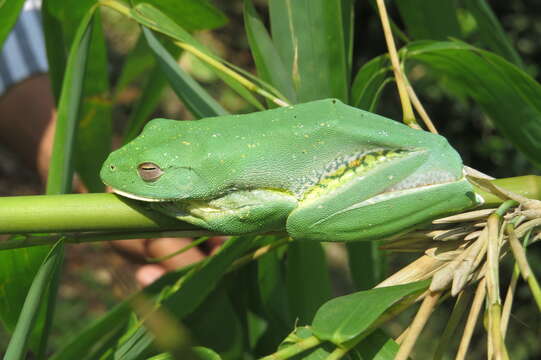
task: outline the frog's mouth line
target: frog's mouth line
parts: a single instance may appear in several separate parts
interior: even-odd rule
[[[126,192],[113,188],[112,189],[113,193],[120,195],[124,197],[136,200],[148,202],[173,202],[177,199],[171,198],[152,198],[135,195],[131,193]]]

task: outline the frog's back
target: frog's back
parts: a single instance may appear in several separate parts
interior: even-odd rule
[[[283,189],[299,195],[308,187],[318,182],[324,177],[367,152],[392,149],[426,147],[442,141],[441,137],[427,136],[394,121],[345,105],[338,100],[329,99],[250,114],[211,118],[194,121],[175,123],[176,131],[166,131],[180,151],[184,151],[187,161],[212,183],[212,187],[219,193],[231,188],[266,188]]]

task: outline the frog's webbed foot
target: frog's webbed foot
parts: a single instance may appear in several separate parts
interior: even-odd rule
[[[207,229],[225,234],[240,234],[280,230],[284,230],[287,217],[297,205],[297,201],[295,197],[284,192],[264,189],[256,189],[254,190],[244,190],[236,191],[215,199],[207,200],[185,200],[173,202],[165,202],[153,203],[152,207],[161,212],[187,222]]]

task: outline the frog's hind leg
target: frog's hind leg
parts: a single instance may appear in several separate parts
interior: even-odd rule
[[[429,178],[428,184],[401,189],[399,185],[425,181],[424,173],[415,173],[426,160],[428,154],[423,150],[397,153],[377,152],[356,162],[352,168],[341,172],[341,177],[332,176],[331,180],[326,179],[307,192],[297,207],[288,218],[286,229],[294,239],[301,239],[323,241],[343,241],[368,240],[383,237],[420,223],[452,209],[463,209],[473,204],[471,191],[471,187],[466,180],[445,179],[445,174],[436,175],[445,180],[438,179],[431,186]]]

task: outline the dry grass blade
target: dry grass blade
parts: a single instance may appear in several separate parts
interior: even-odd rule
[[[541,312],[541,290],[537,281],[528,263],[524,249],[520,243],[513,228],[513,225],[509,224],[506,228],[509,239],[509,243],[513,254],[515,258],[521,274],[524,279],[528,284],[531,290],[538,307]]]
[[[516,287],[520,273],[519,269],[517,264],[515,264],[511,280],[507,290],[502,311],[501,326],[502,336],[505,338],[506,333],[513,303]]]
[[[418,337],[431,314],[441,295],[441,292],[430,292],[424,299],[403,341],[395,358],[395,360],[407,360],[416,342]]]
[[[417,123],[415,118],[410,100],[407,91],[404,74],[402,73],[395,44],[390,25],[384,1],[382,0],[377,0],[377,5],[389,54],[398,90],[403,112],[403,121],[412,128],[421,129]]]
[[[468,248],[467,253],[459,267],[457,268],[453,278],[453,282],[451,290],[452,297],[457,295],[466,285],[471,276],[472,272],[477,268],[485,256],[487,249],[487,241],[488,231],[485,230],[481,232],[479,239]]]
[[[432,274],[445,265],[445,262],[437,260],[429,256],[424,255],[392,275],[377,285],[376,288],[397,285],[428,279]]]
[[[490,209],[485,209],[477,210],[466,212],[459,214],[437,219],[432,222],[434,224],[461,223],[464,222],[482,220],[484,219],[495,211],[496,211],[496,208],[492,208]]]
[[[458,296],[446,326],[442,335],[439,340],[437,348],[434,355],[433,360],[438,360],[442,358],[445,351],[450,343],[451,338],[455,332],[462,317],[471,299],[471,292],[461,291]]]
[[[470,309],[459,347],[455,360],[464,360],[468,350],[476,323],[485,297],[486,291],[486,280],[482,279],[479,283],[477,287],[473,301],[471,305]]]
[[[526,222],[516,228],[515,231],[517,238],[521,238],[526,235],[527,232],[537,227],[541,226],[541,218],[537,218]],[[536,236],[533,241],[538,240],[539,236]]]
[[[495,359],[508,360],[508,356],[501,330],[501,302],[499,292],[499,257],[501,236],[500,227],[500,215],[494,214],[489,216],[487,223],[488,233],[487,264],[487,283],[488,305],[488,335],[489,333],[488,343],[489,353],[492,352]]]

